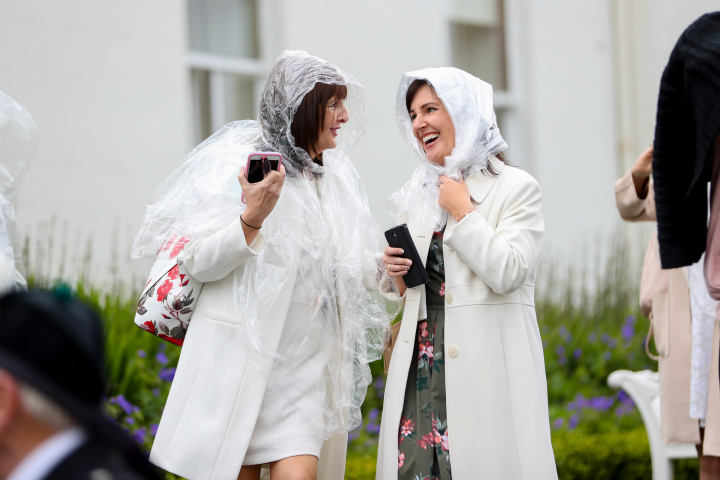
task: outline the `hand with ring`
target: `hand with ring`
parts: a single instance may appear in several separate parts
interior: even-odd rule
[[[398,248],[387,247],[384,252],[383,257],[383,263],[384,263],[389,276],[395,279],[401,296],[405,293],[406,287],[402,278],[405,274],[406,275],[412,264],[411,260],[398,256],[404,253],[402,249]]]

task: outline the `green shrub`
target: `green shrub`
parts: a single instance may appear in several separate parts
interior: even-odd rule
[[[633,284],[627,259],[622,252],[612,257],[605,275],[595,283],[595,296],[577,292],[569,279],[557,286],[552,279],[537,281],[545,284],[545,290],[555,292],[555,297],[541,295],[537,302],[538,321],[543,341],[553,445],[560,479],[624,479],[651,478],[651,464],[647,438],[640,415],[626,396],[609,388],[606,383],[607,375],[617,369],[641,370],[657,366],[644,355],[644,338],[649,323],[638,314],[636,289]],[[135,436],[146,449],[150,449],[169,390],[173,370],[179,358],[180,348],[158,339],[133,324],[137,299],[104,293],[80,284],[75,287],[77,296],[99,311],[105,322],[109,387],[106,405],[109,414]],[[384,379],[382,361],[371,364],[373,379],[362,407],[363,423],[349,435],[346,480],[374,479],[378,435],[383,403]],[[698,479],[697,460],[676,461],[675,479]],[[167,480],[178,478],[168,473]]]

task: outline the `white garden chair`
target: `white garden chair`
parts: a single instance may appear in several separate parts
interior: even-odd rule
[[[697,458],[697,452],[694,444],[665,444],[660,435],[660,412],[659,379],[658,373],[647,370],[636,372],[625,370],[619,370],[609,374],[607,382],[610,387],[616,389],[621,388],[630,396],[638,408],[642,418],[648,435],[651,453],[653,480],[673,480],[673,469],[672,460],[683,458]]]

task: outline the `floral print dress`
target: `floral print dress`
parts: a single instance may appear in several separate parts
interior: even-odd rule
[[[444,299],[445,294],[443,248],[443,232],[435,232],[430,246],[426,267],[430,280],[426,285],[427,319],[418,323],[417,332],[417,340],[407,382],[399,431],[398,474],[399,480],[452,480],[447,425],[444,350],[444,326],[445,322]]]

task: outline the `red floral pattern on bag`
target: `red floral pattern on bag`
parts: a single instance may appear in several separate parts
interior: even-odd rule
[[[170,254],[170,259],[177,257],[182,250],[183,250],[185,246],[189,241],[189,239],[183,237],[177,241],[174,246]]]
[[[163,284],[158,287],[157,296],[157,301],[162,302],[166,297],[168,293],[172,290],[173,283],[169,277]]]
[[[202,284],[191,278],[182,268],[182,262],[177,262],[160,276],[150,279],[146,286],[153,284],[144,293],[138,304],[135,320],[136,325],[164,340],[181,347],[194,309],[193,304],[196,299],[192,297],[194,291],[200,292]],[[149,299],[157,300],[147,304]],[[188,292],[184,287],[190,285]],[[170,260],[155,260],[167,262]]]

